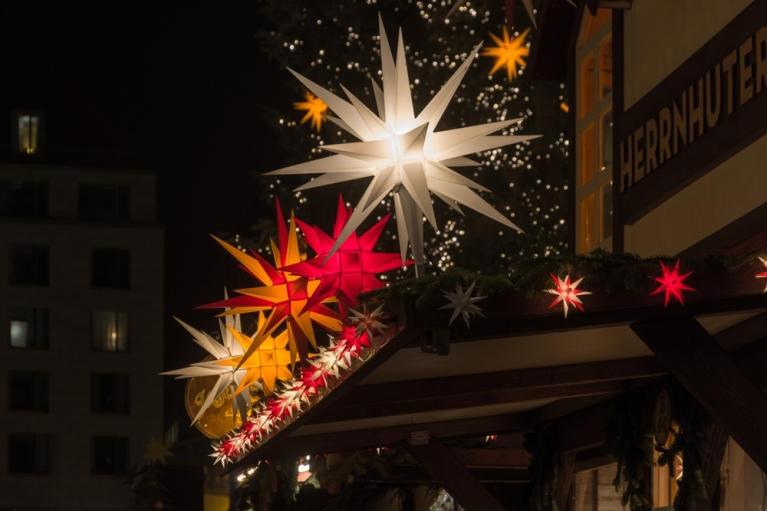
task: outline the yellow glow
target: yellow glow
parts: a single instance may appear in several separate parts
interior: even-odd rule
[[[561,111],[562,109],[565,113],[569,113],[569,106],[567,103],[563,102],[560,105]]]
[[[483,51],[482,56],[493,57],[496,61],[490,73],[491,75],[495,73],[505,65],[509,82],[517,77],[518,70],[517,66],[525,66],[526,62],[522,58],[529,56],[529,49],[524,43],[530,29],[529,27],[521,34],[513,39],[510,39],[507,29],[503,26],[503,40],[491,33],[489,35],[495,41],[498,46],[488,48]]]
[[[302,102],[294,102],[293,105],[295,110],[307,112],[301,120],[301,124],[302,124],[311,119],[311,128],[316,130],[318,133],[321,129],[322,124],[326,119],[326,114],[328,110],[328,106],[319,98],[315,96],[307,90],[304,94],[306,101]]]

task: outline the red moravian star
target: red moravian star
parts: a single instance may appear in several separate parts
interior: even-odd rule
[[[256,351],[262,342],[283,323],[287,323],[292,364],[298,358],[304,363],[308,357],[308,341],[317,347],[312,324],[312,320],[331,332],[341,331],[341,321],[338,314],[323,304],[324,301],[335,301],[334,297],[328,296],[313,301],[308,307],[306,303],[316,295],[321,282],[286,271],[287,266],[299,263],[300,259],[295,223],[291,222],[291,228],[287,229],[278,201],[277,203],[278,245],[272,239],[272,247],[276,268],[253,251],[251,256],[221,240],[213,237],[240,262],[244,270],[265,285],[259,287],[235,290],[242,295],[203,306],[203,308],[228,308],[224,315],[271,310],[268,320],[240,361],[240,366]]]
[[[557,296],[554,301],[549,305],[549,310],[562,301],[564,309],[564,316],[567,317],[570,304],[583,312],[583,307],[579,295],[590,295],[591,292],[576,289],[582,281],[583,277],[571,283],[569,274],[565,277],[564,281],[554,274],[550,274],[555,284],[555,288],[546,291]]]
[[[339,196],[337,215],[332,237],[316,226],[310,226],[296,218],[296,223],[304,234],[305,241],[318,254],[314,258],[285,267],[284,270],[300,276],[319,279],[321,284],[308,300],[305,306],[306,311],[329,297],[336,296],[345,310],[357,305],[357,297],[360,293],[384,287],[376,274],[400,268],[402,263],[398,253],[375,252],[374,247],[390,216],[386,215],[369,230],[360,236],[353,232],[329,258],[328,256],[332,248],[352,214],[354,209],[345,207],[343,197]],[[412,264],[412,260],[405,263]]]
[[[654,295],[665,291],[664,309],[668,305],[669,301],[672,296],[680,303],[684,305],[682,290],[696,291],[696,290],[683,282],[692,272],[681,275],[679,275],[679,268],[680,262],[678,259],[672,271],[662,262],[660,262],[662,273],[662,277],[655,277],[655,280],[662,285],[650,294]]]

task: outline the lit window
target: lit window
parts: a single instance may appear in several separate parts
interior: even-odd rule
[[[594,223],[594,215],[595,205],[594,194],[590,194],[580,202],[580,243],[579,248],[582,253],[586,253],[592,250],[595,246],[595,242],[593,234]]]
[[[613,186],[611,180],[600,187],[600,242],[604,240],[612,235],[613,200],[612,192]]]
[[[124,312],[108,311],[94,311],[92,315],[92,348],[97,351],[102,351],[123,352],[128,351],[129,346],[128,341],[128,314]]]
[[[39,153],[42,147],[44,119],[42,111],[14,111],[12,114],[12,147],[15,152],[30,155]]]
[[[48,309],[24,308],[11,308],[9,311],[10,345],[13,348],[40,349],[48,349]]]

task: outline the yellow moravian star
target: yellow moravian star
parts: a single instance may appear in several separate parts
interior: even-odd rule
[[[294,109],[300,111],[306,111],[306,113],[300,122],[303,124],[309,120],[311,120],[311,128],[316,130],[318,133],[321,129],[322,124],[326,119],[326,115],[328,110],[328,106],[325,102],[308,91],[305,91],[304,96],[306,101],[293,103]]]
[[[482,56],[492,57],[497,60],[490,72],[491,76],[505,65],[507,70],[508,80],[511,81],[516,78],[518,73],[517,66],[525,66],[526,64],[522,57],[528,57],[530,49],[525,45],[525,40],[531,29],[528,28],[518,36],[511,40],[506,27],[503,27],[503,40],[491,33],[488,35],[495,41],[498,46],[494,47],[490,47],[483,50]]]

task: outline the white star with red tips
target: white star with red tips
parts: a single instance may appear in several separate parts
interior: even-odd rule
[[[551,273],[551,275],[556,287],[553,289],[547,289],[546,291],[557,296],[548,308],[550,309],[560,302],[563,304],[565,318],[567,317],[569,305],[571,305],[582,311],[584,310],[579,296],[593,294],[590,292],[576,289],[582,281],[583,277],[571,283],[569,274],[563,280]]]
[[[355,328],[358,335],[360,335],[364,332],[367,334],[369,342],[372,342],[376,335],[381,335],[389,327],[379,320],[385,317],[383,310],[384,304],[370,312],[367,304],[364,304],[363,313],[354,309],[350,309],[351,317],[350,324]]]
[[[268,175],[323,174],[298,188],[302,190],[362,178],[372,178],[359,203],[325,259],[334,253],[383,199],[393,192],[402,261],[404,265],[409,241],[416,265],[424,265],[423,216],[427,218],[435,231],[439,231],[431,199],[430,192],[461,213],[460,203],[520,232],[519,228],[471,189],[490,191],[447,167],[480,165],[464,156],[528,140],[536,136],[488,136],[493,133],[518,123],[520,118],[438,132],[434,131],[465,74],[471,65],[480,46],[475,47],[457,71],[419,114],[415,116],[406,63],[405,48],[400,31],[395,63],[383,25],[379,18],[383,82],[383,90],[373,79],[373,89],[378,111],[377,115],[346,89],[342,87],[350,103],[295,72],[291,71],[308,89],[325,102],[338,118],[327,116],[329,120],[360,140],[356,142],[321,146],[336,155],[269,172]]]
[[[756,274],[756,278],[767,278],[767,271],[764,272]],[[765,268],[767,268],[767,260],[764,259],[760,257],[760,261],[764,264]],[[766,285],[764,292],[767,293],[767,287]]]

